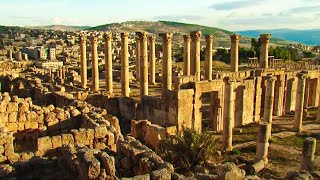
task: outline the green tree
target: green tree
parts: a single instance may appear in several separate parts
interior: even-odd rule
[[[228,64],[230,63],[230,51],[226,49],[217,49],[217,51],[214,55],[214,59],[217,60],[224,62]]]
[[[302,54],[303,52],[303,57],[306,58],[313,58],[317,56],[310,51],[303,51]]]

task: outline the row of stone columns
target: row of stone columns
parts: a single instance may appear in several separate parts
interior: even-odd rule
[[[241,36],[236,34],[232,34],[234,35],[230,35],[231,42],[231,46],[230,59],[231,72],[238,72],[239,55],[239,41]],[[268,51],[271,34],[261,34],[260,37],[261,46],[260,51],[260,68],[268,69]]]

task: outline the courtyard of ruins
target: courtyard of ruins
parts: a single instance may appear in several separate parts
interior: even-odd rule
[[[320,179],[320,77],[319,64],[312,62],[286,64],[268,55],[271,34],[261,34],[260,59],[252,58],[246,67],[239,67],[239,45],[241,36],[236,34],[230,35],[231,47],[230,65],[215,67],[219,63],[212,60],[214,35],[202,35],[201,31],[193,31],[183,36],[183,63],[172,62],[173,33],[151,34],[144,32],[129,33],[121,32],[121,58],[116,67],[112,57],[113,41],[117,32],[83,32],[78,34],[80,49],[80,73],[68,66],[60,66],[56,68],[42,68],[19,63],[9,67],[1,67],[0,126],[0,178],[9,179],[138,179],[144,180],[153,179],[231,179]],[[165,148],[165,140],[173,137],[189,128],[196,133],[209,133],[208,137],[216,140],[214,151],[206,162],[181,170],[178,162],[163,155],[160,149]],[[156,39],[160,39],[163,55],[161,59],[156,58]],[[128,42],[135,44],[135,59],[129,58]],[[103,70],[99,69],[98,54],[104,53]],[[205,45],[205,56],[204,63],[200,60],[201,43]],[[98,52],[98,43],[104,42],[103,52]],[[88,77],[89,62],[91,71]]]

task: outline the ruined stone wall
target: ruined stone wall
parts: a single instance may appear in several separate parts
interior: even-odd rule
[[[132,120],[131,123],[131,131],[130,135],[137,139],[141,140],[144,142],[148,145],[155,148],[159,147],[161,140],[163,140],[172,135],[175,135],[177,131],[177,127],[175,126],[162,127],[162,126],[156,124],[152,124],[150,121],[146,120]]]

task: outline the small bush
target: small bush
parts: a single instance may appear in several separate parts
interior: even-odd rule
[[[189,170],[196,165],[203,165],[206,161],[210,160],[214,160],[213,156],[214,152],[217,148],[217,139],[215,138],[207,131],[200,133],[194,130],[188,129],[184,129],[176,135],[163,141],[162,148],[162,153],[168,161],[174,164],[176,168],[183,170],[181,171]]]
[[[241,151],[237,149],[233,149],[231,152],[232,155],[240,155],[241,153]]]

